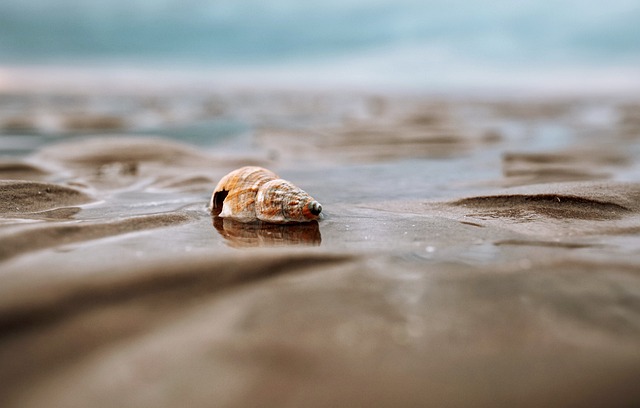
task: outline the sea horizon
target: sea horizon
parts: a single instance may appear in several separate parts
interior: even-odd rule
[[[515,5],[505,1],[492,2],[491,7],[479,1],[456,3],[437,1],[331,1],[320,4],[300,4],[291,0],[282,0],[265,3],[250,0],[232,1],[179,1],[119,0],[99,5],[73,0],[54,2],[35,0],[8,0],[0,5],[0,85],[0,92],[79,90],[89,91],[187,89],[216,90],[222,88],[290,89],[331,89],[410,92],[460,93],[522,92],[535,95],[632,94],[640,91],[640,28],[634,22],[640,20],[640,6],[625,0],[613,0],[604,5],[586,5],[573,0],[554,2],[525,1]]]

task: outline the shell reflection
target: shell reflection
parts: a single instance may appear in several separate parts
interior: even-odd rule
[[[288,224],[276,224],[258,221],[250,223],[241,222],[231,218],[213,217],[213,226],[227,242],[230,246],[238,248],[243,247],[259,247],[282,246],[296,245],[301,246],[319,246],[321,243],[321,235],[318,222],[314,221],[304,223]]]

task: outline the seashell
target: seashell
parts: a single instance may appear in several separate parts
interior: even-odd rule
[[[322,210],[322,206],[304,191],[287,181],[279,178],[276,174],[266,169],[259,167],[248,166],[235,170],[223,177],[216,187],[212,195],[209,207],[213,214],[223,218],[233,218],[241,222],[263,221],[273,223],[307,222],[318,219]]]

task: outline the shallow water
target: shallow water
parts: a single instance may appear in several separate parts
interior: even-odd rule
[[[5,210],[0,221],[0,406],[174,406],[187,400],[194,406],[209,406],[212,399],[224,406],[336,406],[494,406],[498,405],[553,406],[590,406],[631,405],[640,400],[635,384],[640,364],[640,283],[637,272],[640,264],[639,101],[517,101],[439,100],[434,98],[260,94],[188,98],[159,108],[127,95],[122,105],[137,107],[121,113],[117,97],[82,114],[99,121],[69,121],[81,103],[68,111],[48,102],[31,101],[31,108],[50,122],[30,117],[30,128],[3,127],[0,192]],[[310,193],[324,208],[320,222],[297,225],[244,224],[211,216],[206,207],[215,184],[229,171],[246,164],[266,166]],[[15,126],[14,112],[4,111],[0,116]],[[100,392],[67,392],[70,388]]]

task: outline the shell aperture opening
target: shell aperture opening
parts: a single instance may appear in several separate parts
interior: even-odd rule
[[[224,201],[226,198],[229,192],[225,190],[215,192],[212,198],[211,203],[211,212],[215,215],[219,215],[222,210]]]

